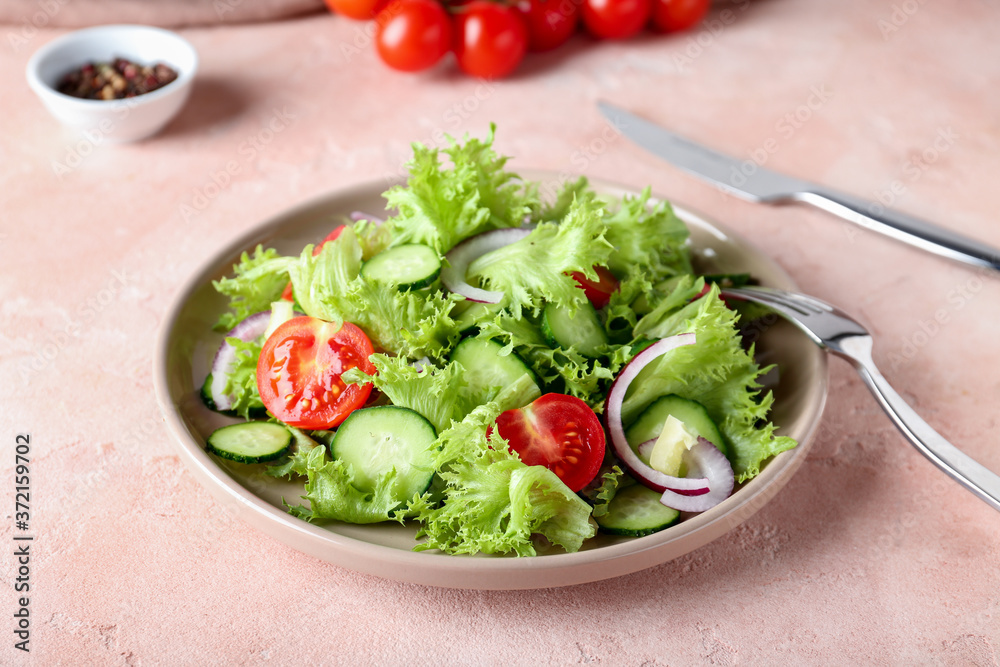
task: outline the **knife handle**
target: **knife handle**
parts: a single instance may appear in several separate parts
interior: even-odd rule
[[[825,188],[814,187],[794,194],[790,199],[814,206],[851,222],[938,255],[978,267],[984,267],[1000,270],[1000,250],[910,215],[886,208],[880,204]]]

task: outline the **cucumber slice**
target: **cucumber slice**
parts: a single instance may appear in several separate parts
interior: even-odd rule
[[[211,453],[223,458],[242,463],[252,464],[275,460],[288,452],[292,441],[292,433],[282,425],[270,422],[246,422],[219,428],[209,436],[206,449]]]
[[[361,273],[365,278],[377,282],[396,285],[402,290],[418,289],[431,285],[438,276],[441,269],[441,262],[437,252],[428,246],[421,244],[408,244],[390,248],[374,256],[363,265]]]
[[[570,317],[570,308],[555,304],[547,304],[544,309],[541,322],[542,332],[549,344],[563,348],[573,347],[582,354],[589,357],[598,357],[608,342],[607,335],[595,309],[588,301],[577,308],[575,313]]]
[[[211,390],[213,379],[211,372],[205,379],[200,391],[200,396],[206,407],[213,411],[219,411],[213,399]]]
[[[493,340],[474,338],[466,338],[455,347],[451,355],[450,359],[461,364],[465,370],[464,378],[467,383],[466,391],[477,405],[501,398],[506,409],[526,405],[541,395],[535,375],[525,363],[513,352],[505,356],[499,355],[504,346]]]
[[[713,420],[709,416],[707,411],[700,403],[672,394],[658,399],[648,406],[626,430],[626,441],[635,449],[643,442],[658,437],[668,416],[673,416],[684,424],[692,432],[710,441],[724,454],[728,457],[729,451],[724,439]]]
[[[338,428],[330,446],[332,455],[353,468],[354,474],[353,486],[364,492],[374,492],[378,478],[395,468],[396,474],[391,494],[401,504],[426,491],[430,485],[435,472],[437,434],[433,426],[420,414],[407,408],[392,406],[379,406],[354,410]]]
[[[619,490],[609,504],[607,513],[594,519],[603,531],[610,534],[637,537],[648,535],[669,527],[678,520],[681,513],[660,503],[661,494],[639,483]]]

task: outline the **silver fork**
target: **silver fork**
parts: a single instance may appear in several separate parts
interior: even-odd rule
[[[927,458],[946,473],[995,509],[1000,510],[1000,477],[949,443],[919,416],[889,384],[876,367],[872,357],[873,340],[868,331],[855,320],[840,310],[814,297],[763,287],[723,288],[723,296],[764,304],[797,326],[822,348],[846,359],[854,366],[883,409],[906,438]]]

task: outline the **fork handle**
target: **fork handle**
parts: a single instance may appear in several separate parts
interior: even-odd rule
[[[852,362],[883,409],[906,438],[927,458],[946,473],[995,509],[1000,510],[1000,477],[996,474],[964,453],[946,440],[919,416],[889,384],[876,367],[872,358],[872,339],[866,335],[842,339],[835,347],[831,345],[831,350]]]

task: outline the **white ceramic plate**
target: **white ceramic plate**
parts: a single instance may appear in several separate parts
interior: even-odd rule
[[[510,556],[452,556],[434,552],[413,552],[415,528],[391,523],[358,526],[333,522],[322,525],[310,524],[288,515],[281,504],[283,496],[295,504],[303,493],[301,484],[278,481],[263,475],[263,468],[219,461],[204,451],[206,437],[216,428],[233,421],[206,409],[198,393],[222,337],[211,328],[227,304],[210,283],[230,273],[241,252],[261,243],[285,254],[297,255],[305,244],[319,241],[345,216],[355,210],[382,212],[384,184],[372,184],[329,194],[260,224],[211,258],[181,289],[162,326],[154,361],[155,387],[162,412],[182,456],[200,482],[235,515],[286,545],[338,565],[387,578],[428,585],[481,589],[524,589],[571,585],[623,575],[679,557],[723,535],[759,510],[784,484],[804,460],[823,409],[827,391],[826,355],[784,321],[764,329],[757,344],[758,353],[779,367],[780,375],[772,417],[782,433],[798,440],[799,446],[768,461],[759,476],[738,488],[732,496],[714,508],[653,535],[637,539],[598,535],[576,553],[548,552],[527,559]],[[750,272],[765,285],[794,289],[792,279],[760,250],[722,227],[686,210],[676,209],[691,230],[696,265],[704,272]],[[597,191],[620,196],[630,190],[608,183],[592,182]],[[554,182],[553,174],[523,172],[526,178]]]

